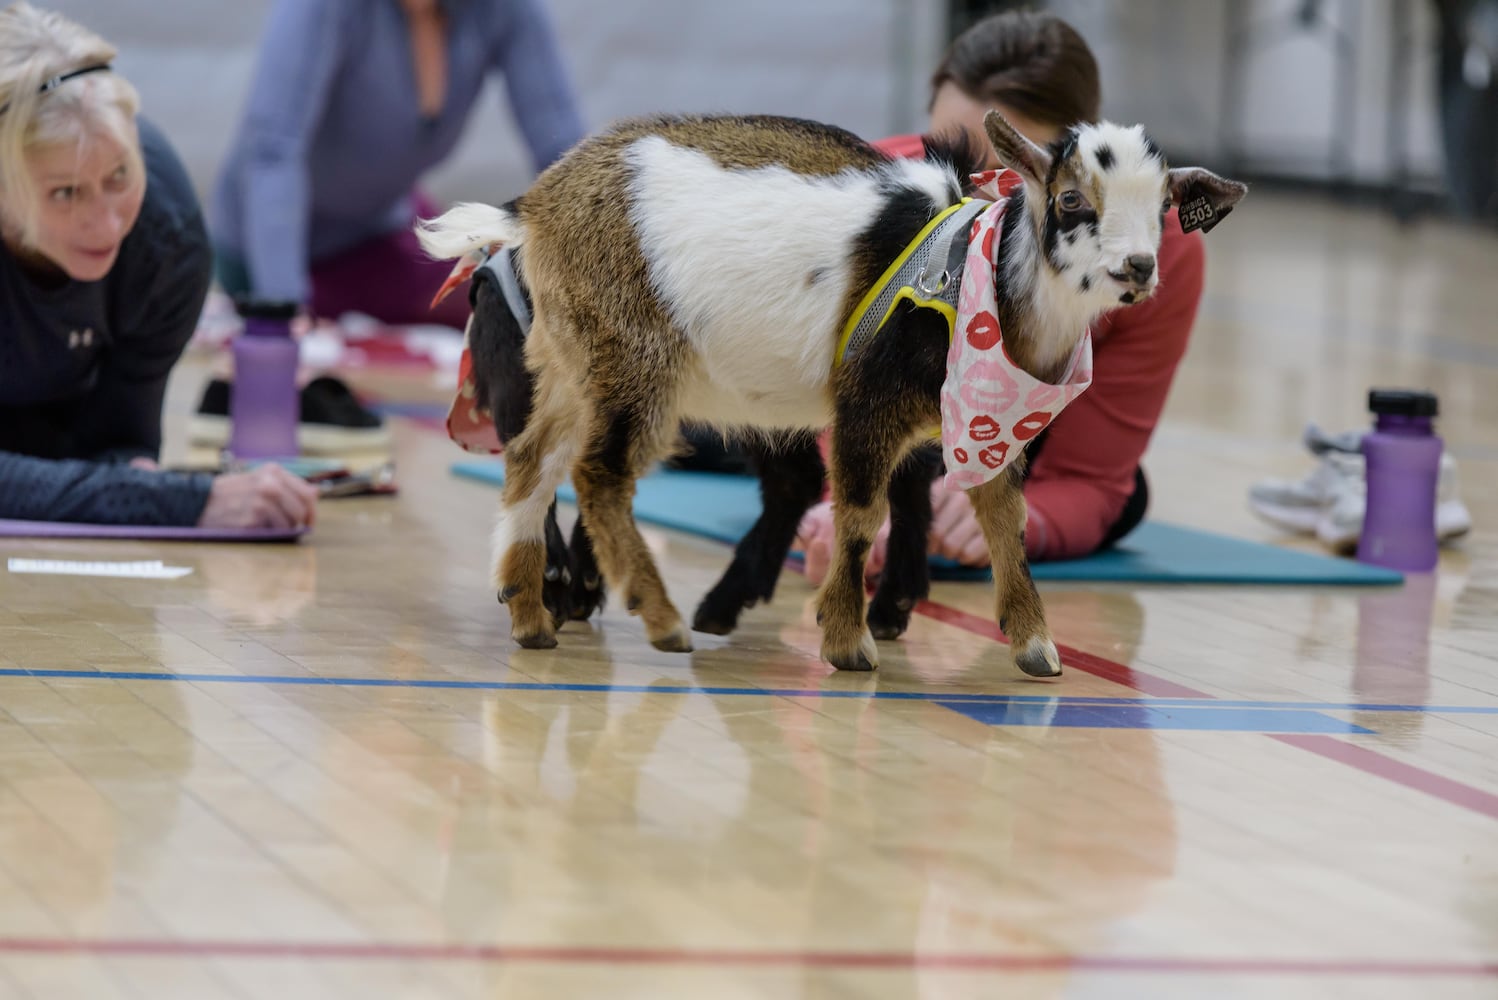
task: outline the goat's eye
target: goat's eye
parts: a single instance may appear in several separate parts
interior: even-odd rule
[[[1087,205],[1086,199],[1078,191],[1070,190],[1061,194],[1057,200],[1057,205],[1063,212],[1072,213],[1082,211]]]

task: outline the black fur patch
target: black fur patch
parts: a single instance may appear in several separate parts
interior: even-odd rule
[[[891,185],[882,193],[884,199],[878,214],[868,228],[854,239],[852,276],[856,287],[863,289],[870,287],[916,235],[937,213],[928,192],[910,187]]]
[[[630,468],[630,447],[634,440],[637,422],[631,413],[621,410],[614,410],[608,414],[606,431],[597,445],[592,457],[608,472],[620,476],[628,475]]]
[[[476,407],[492,414],[499,439],[506,443],[523,430],[531,411],[534,378],[524,365],[525,335],[503,296],[497,281],[487,268],[475,272],[469,292],[472,314],[468,335],[472,359]],[[518,265],[515,274],[528,305],[531,301]]]
[[[971,181],[971,175],[984,171],[988,161],[988,150],[980,145],[963,129],[931,136],[922,136],[922,142],[926,161],[949,165],[954,171],[960,183],[960,194],[969,196],[976,190]]]
[[[1097,148],[1095,154],[1099,166],[1102,170],[1107,171],[1111,169],[1115,161],[1114,155],[1110,147],[1105,145]]]
[[[1074,127],[1051,144],[1048,149],[1052,159],[1050,168],[1045,181],[1047,189],[1053,185],[1066,161],[1076,152],[1079,136],[1079,129]]]
[[[1079,286],[1081,291],[1086,292],[1090,291],[1092,284],[1090,275],[1084,274],[1080,280]]]
[[[1064,240],[1069,247],[1081,236],[1079,230],[1085,226],[1094,237],[1098,230],[1098,221],[1095,210],[1089,209],[1072,213],[1061,212],[1053,198],[1048,200],[1042,239],[1042,247],[1046,258],[1056,269],[1064,269],[1065,264],[1058,255],[1058,245]]]

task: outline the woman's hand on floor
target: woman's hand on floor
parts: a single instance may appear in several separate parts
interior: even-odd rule
[[[279,466],[270,464],[246,473],[225,474],[215,478],[208,500],[198,522],[199,527],[292,529],[311,525],[315,519],[317,492],[315,487]]]
[[[932,485],[931,495],[933,514],[932,525],[928,541],[928,551],[932,554],[944,556],[964,566],[983,567],[990,565],[990,555],[986,540],[978,523],[970,500],[966,492],[948,490],[938,482]]]

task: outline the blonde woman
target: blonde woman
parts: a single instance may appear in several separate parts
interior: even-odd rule
[[[0,11],[0,518],[205,527],[295,527],[309,523],[314,516],[315,490],[278,467],[223,477],[162,471],[156,465],[161,438],[161,408],[168,375],[192,333],[210,282],[212,260],[204,222],[189,179],[163,135],[137,115],[138,97],[132,85],[111,68],[115,49],[96,34],[57,14],[17,2]]]

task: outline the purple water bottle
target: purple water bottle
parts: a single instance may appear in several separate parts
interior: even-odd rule
[[[299,308],[294,302],[240,301],[235,305],[245,324],[242,333],[233,340],[234,382],[230,403],[231,431],[229,450],[235,459],[264,459],[292,457],[298,455],[297,434],[300,406],[297,385],[298,346],[289,327]]]
[[[1362,447],[1366,465],[1366,507],[1357,556],[1359,561],[1411,572],[1428,572],[1435,568],[1438,558],[1435,513],[1439,468],[1444,442],[1434,433],[1433,420],[1438,412],[1438,399],[1430,393],[1398,390],[1372,390],[1369,394],[1369,408],[1375,416],[1374,429],[1363,436]]]

